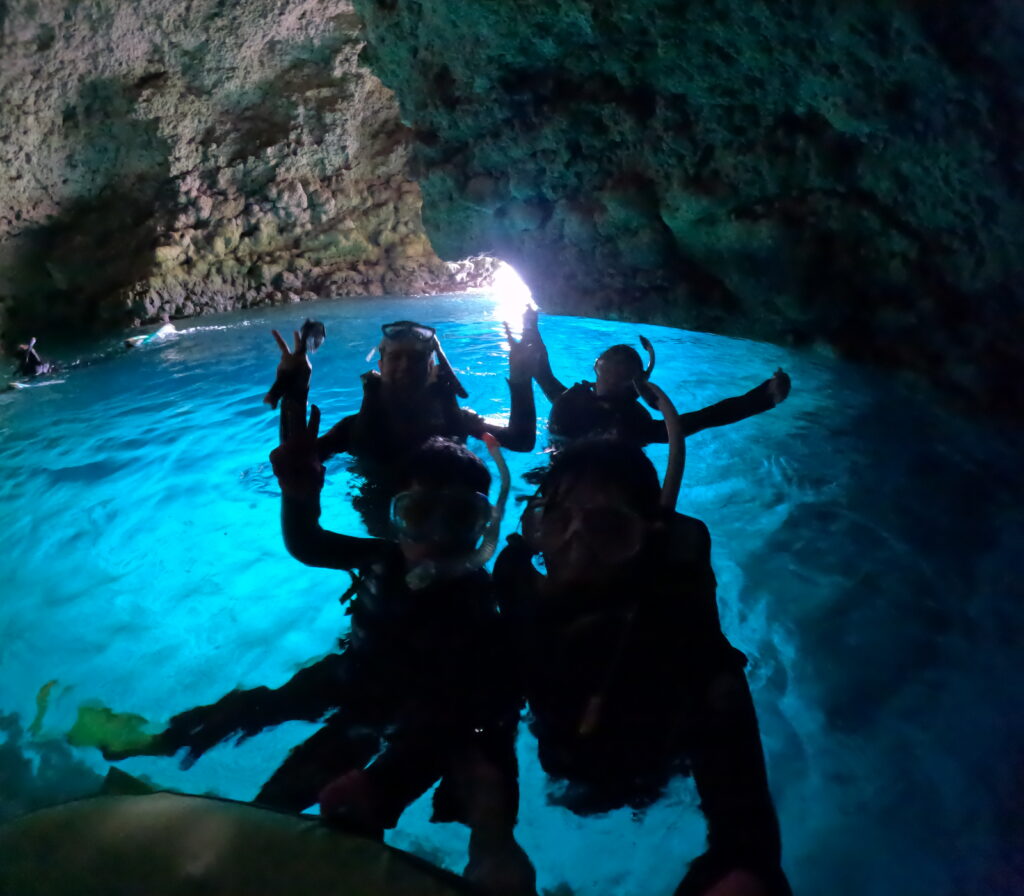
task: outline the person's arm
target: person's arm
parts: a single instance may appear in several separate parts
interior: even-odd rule
[[[780,368],[773,376],[745,394],[724,400],[695,412],[680,415],[685,435],[690,435],[708,428],[731,424],[764,412],[773,408],[788,396],[791,384],[789,376]]]
[[[550,363],[549,354],[540,334],[537,321],[538,315],[537,311],[529,308],[524,315],[523,324],[523,342],[535,346],[537,355],[534,377],[548,400],[552,402],[566,391],[567,387],[554,375]]]
[[[710,563],[710,538],[704,525],[678,516],[673,524],[686,543],[676,541],[677,548],[695,557],[697,570],[705,570],[691,577],[697,586],[692,593],[694,615],[691,621],[703,643],[690,651],[700,666],[690,671],[696,694],[695,736],[690,756],[691,768],[708,826],[708,850],[692,863],[674,896],[716,896],[734,893],[748,893],[760,896],[791,896],[781,865],[781,841],[779,827],[769,788],[755,709],[743,669],[745,657],[728,643],[720,628],[715,593],[715,578]]]
[[[549,402],[553,402],[568,389],[554,374],[550,364],[549,354],[545,346],[541,345],[542,350],[538,352],[537,368],[535,372],[535,378]]]
[[[349,415],[336,424],[317,440],[317,452],[319,459],[323,461],[339,453],[347,453],[350,449],[351,431],[358,415]]]
[[[509,362],[509,385],[511,400],[510,418],[507,426],[489,422],[475,414],[470,417],[468,411],[466,420],[468,434],[481,438],[485,432],[493,435],[503,447],[513,451],[528,452],[533,450],[536,440],[536,410],[532,386],[532,381],[537,357],[535,345],[524,340],[515,341],[505,324],[510,345]]]
[[[281,398],[289,397],[292,401],[301,403],[304,409],[308,393],[312,366],[309,360],[299,331],[294,331],[294,347],[290,349],[278,330],[271,330],[272,335],[281,353],[274,382],[262,401],[275,410]]]
[[[290,438],[271,453],[270,459],[282,491],[282,532],[286,548],[291,555],[306,565],[347,570],[369,565],[381,558],[389,549],[391,543],[378,539],[349,536],[323,529],[320,525],[320,496],[324,479],[324,470],[317,453],[317,439],[320,416],[318,406],[312,405],[308,427],[299,426],[296,420],[290,421]],[[286,402],[282,407],[282,414],[295,412]]]
[[[700,896],[729,890],[724,885],[730,876],[752,878],[765,896],[791,896],[781,865],[781,840],[778,822],[769,790],[757,719],[746,678],[741,669],[720,672],[712,679],[704,695],[704,709],[697,722],[699,729],[691,755],[691,768],[708,828],[708,850],[694,861],[676,892],[676,896]]]
[[[486,433],[493,435],[504,448],[519,452],[528,452],[534,449],[536,438],[536,410],[531,381],[519,382],[509,379],[509,385],[511,400],[511,408],[508,426],[490,422],[466,409],[468,433],[480,439]]]
[[[735,423],[773,408],[788,396],[791,384],[789,376],[780,368],[773,376],[743,395],[726,399],[697,411],[679,415],[683,436],[689,436],[706,429]],[[664,421],[652,419],[644,425],[643,438],[646,443],[662,443],[668,440]]]
[[[333,532],[322,528],[319,523],[320,505],[319,494],[302,496],[282,494],[282,533],[286,549],[296,559],[308,566],[349,570],[368,566],[384,557],[388,551],[390,543],[382,539],[356,537]]]

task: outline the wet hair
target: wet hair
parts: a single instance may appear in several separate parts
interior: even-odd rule
[[[618,344],[610,347],[600,354],[598,360],[620,361],[634,366],[639,374],[645,370],[645,365],[638,352],[630,346],[625,344]]]
[[[478,456],[462,444],[440,436],[433,436],[425,442],[412,453],[403,465],[401,479],[403,487],[415,482],[435,488],[465,487],[486,495],[491,485],[491,474]]]
[[[571,480],[586,477],[602,482],[606,482],[624,493],[634,509],[645,515],[654,516],[660,509],[661,483],[653,463],[635,443],[607,437],[595,437],[578,441],[558,453],[541,483],[539,492],[542,497],[549,500],[558,493],[563,484]]]

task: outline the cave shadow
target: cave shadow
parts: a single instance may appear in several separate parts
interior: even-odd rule
[[[880,398],[848,415],[821,441],[794,436],[785,449],[795,469],[821,467],[821,449],[856,459],[831,490],[800,493],[799,483],[784,483],[790,506],[784,522],[742,562],[741,624],[772,620],[751,652],[753,677],[760,679],[759,712],[773,752],[773,773],[792,791],[794,803],[810,799],[813,811],[783,819],[784,825],[813,827],[816,848],[843,863],[842,838],[861,843],[858,861],[893,862],[904,872],[926,866],[961,875],[959,893],[975,890],[991,862],[1003,862],[1020,827],[1005,824],[1006,806],[1020,795],[1020,777],[1008,782],[1016,758],[1024,754],[1024,724],[1017,709],[1024,678],[1017,656],[1024,631],[1024,510],[1024,479],[1017,465],[1020,431],[950,418],[893,391],[891,402]],[[896,848],[897,831],[913,832]],[[976,831],[972,841],[957,832]]]
[[[45,223],[28,228],[18,235],[7,286],[11,293],[7,336],[15,341],[41,332],[80,336],[123,324],[128,312],[118,296],[130,286],[146,279],[154,271],[156,237],[169,227],[174,212],[174,191],[170,175],[170,144],[160,133],[157,119],[138,119],[136,103],[140,90],[135,84],[111,78],[100,78],[84,81],[63,111],[63,127],[74,140],[59,180],[66,190],[76,189],[82,194],[60,202],[61,211]]]

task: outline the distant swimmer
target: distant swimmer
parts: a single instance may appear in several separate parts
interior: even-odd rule
[[[53,372],[54,364],[43,360],[36,349],[37,339],[33,336],[27,344],[21,344],[17,346],[15,353],[18,359],[18,375],[29,378]]]
[[[140,335],[129,337],[124,340],[125,347],[130,349],[136,347],[155,341],[159,341],[173,335],[175,335],[179,332],[172,322],[166,321],[156,330],[148,334]]]

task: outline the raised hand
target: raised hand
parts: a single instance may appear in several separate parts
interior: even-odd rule
[[[791,387],[791,381],[789,375],[780,367],[766,383],[766,387],[769,395],[772,399],[773,405],[777,405],[784,401],[789,394]]]
[[[522,330],[524,342],[543,345],[543,341],[539,330],[538,321],[539,313],[537,309],[529,306],[525,310],[523,316],[523,326]]]
[[[312,368],[303,339],[298,331],[294,331],[294,348],[290,349],[278,330],[272,330],[272,334],[281,352],[281,357],[277,368],[275,381],[263,400],[267,404],[276,409],[279,400],[285,396],[304,403],[309,384]]]
[[[283,494],[294,497],[306,498],[318,496],[324,481],[324,468],[320,460],[317,448],[320,422],[320,410],[315,404],[310,410],[309,421],[306,425],[295,427],[287,439],[270,453],[270,459],[274,472],[277,477]]]
[[[529,340],[524,319],[524,334],[521,340],[515,339],[508,323],[504,322],[506,337],[509,343],[509,378],[512,383],[530,382],[536,369],[540,353],[543,349],[543,344]]]
[[[240,741],[259,732],[265,725],[260,712],[265,697],[271,693],[267,688],[258,688],[251,691],[232,691],[213,704],[196,707],[178,714],[169,720],[168,727],[156,738],[162,749],[161,755],[171,755],[182,748],[188,748],[181,766],[188,769],[200,756],[219,743],[235,737]]]

